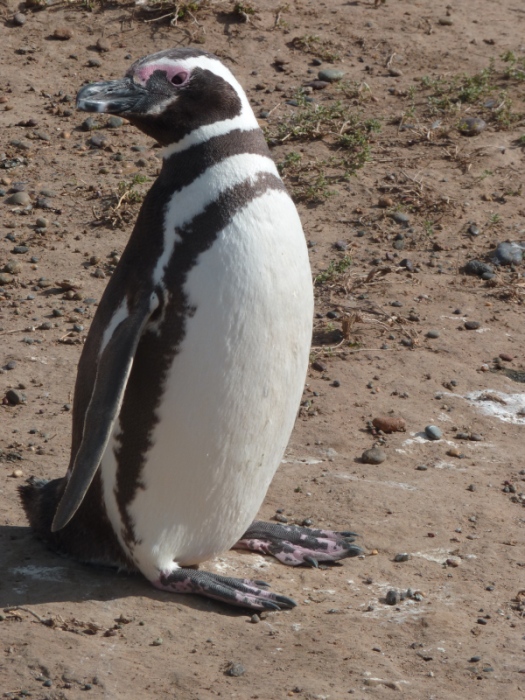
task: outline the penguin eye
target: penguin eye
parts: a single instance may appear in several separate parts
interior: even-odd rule
[[[176,73],[171,77],[171,83],[177,86],[180,86],[186,83],[188,79],[189,75],[189,73],[185,71],[181,71]]]

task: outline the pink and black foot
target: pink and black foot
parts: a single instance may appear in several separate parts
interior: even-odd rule
[[[265,590],[268,584],[263,581],[256,581],[226,577],[200,570],[180,568],[162,575],[154,584],[158,589],[171,592],[196,594],[237,606],[255,610],[267,610],[274,611],[290,609],[296,606],[295,601],[288,597]]]
[[[362,554],[362,549],[353,543],[357,535],[350,531],[338,532],[295,526],[290,526],[267,522],[255,521],[246,532],[239,542],[233,548],[246,549],[274,556],[282,563],[292,566],[305,565],[317,567],[319,563],[332,563],[348,557],[353,557]]]

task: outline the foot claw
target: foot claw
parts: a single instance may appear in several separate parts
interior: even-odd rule
[[[277,523],[254,522],[242,538],[235,546],[241,548],[272,555],[284,564],[295,566],[302,564],[317,567],[319,563],[333,563],[341,559],[356,556],[363,554],[361,548],[353,544],[356,534],[350,531],[334,532],[334,531],[284,525]]]

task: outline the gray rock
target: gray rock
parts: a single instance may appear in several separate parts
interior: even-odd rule
[[[441,429],[434,425],[429,425],[425,427],[425,435],[431,440],[437,440],[441,439],[443,434],[442,433]]]
[[[468,274],[476,275],[480,277],[487,273],[492,275],[494,271],[491,265],[480,261],[476,259],[472,259],[465,266],[464,271]]]
[[[24,191],[20,191],[12,194],[4,201],[8,204],[11,204],[23,206],[27,206],[31,204],[31,199],[28,193]]]
[[[386,460],[387,455],[383,450],[378,447],[373,447],[366,450],[362,453],[361,460],[363,463],[376,465],[380,464]]]
[[[338,69],[323,69],[318,72],[318,78],[320,81],[333,82],[337,82],[341,80],[345,76],[345,72]]]
[[[116,129],[122,127],[125,122],[122,118],[115,116],[110,116],[106,123],[107,128]]]
[[[523,250],[522,245],[512,242],[503,242],[498,244],[492,259],[493,263],[497,265],[502,265],[521,264],[523,257]]]
[[[479,329],[481,325],[480,322],[474,321],[466,321],[464,325],[465,329],[468,330],[475,330]]]
[[[394,589],[389,589],[386,594],[385,599],[386,604],[393,606],[398,604],[401,600],[401,597],[400,592]]]
[[[93,117],[87,117],[82,123],[80,128],[84,131],[92,131],[97,129],[101,127],[97,120]]]
[[[244,666],[240,663],[236,662],[232,662],[226,671],[226,675],[234,677],[239,677],[243,676],[246,672]]]
[[[458,126],[460,133],[466,136],[472,136],[476,135],[480,133],[485,129],[487,125],[485,121],[478,117],[469,117],[461,120]]]
[[[396,223],[408,226],[410,219],[408,215],[402,212],[394,212],[391,216],[391,217]]]
[[[20,12],[17,12],[13,17],[13,24],[16,26],[22,26],[25,24],[26,20],[26,15]]]
[[[437,330],[430,330],[426,333],[426,337],[430,339],[436,339],[440,337],[440,332]]]

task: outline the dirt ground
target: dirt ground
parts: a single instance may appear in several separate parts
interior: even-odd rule
[[[156,13],[129,3],[3,3],[0,50],[0,367],[1,639],[0,690],[1,697],[45,699],[108,698],[112,699],[315,698],[513,699],[525,696],[524,615],[525,590],[523,425],[525,421],[524,269],[519,263],[496,267],[487,280],[464,272],[471,259],[490,263],[498,242],[525,240],[525,206],[523,202],[525,122],[525,10],[517,0],[455,2],[275,1],[182,3],[158,5]],[[365,555],[330,568],[294,569],[249,553],[227,552],[209,568],[268,580],[274,590],[296,598],[298,608],[257,619],[212,601],[157,592],[145,580],[60,559],[32,538],[17,497],[17,486],[30,476],[62,476],[68,463],[72,391],[79,353],[97,302],[129,234],[142,195],[159,169],[158,151],[152,141],[127,125],[82,131],[85,114],[75,112],[73,95],[84,82],[119,77],[134,58],[166,48],[194,44],[218,54],[240,79],[273,146],[272,151],[298,201],[316,278],[317,318],[304,400],[285,459],[273,482],[260,515],[358,532]],[[344,81],[298,94],[324,68],[343,70]],[[407,430],[381,435],[368,423],[380,416],[403,417]],[[387,457],[380,465],[363,463],[361,454],[376,443]],[[353,176],[340,160],[342,152],[364,156]],[[442,430],[442,440],[429,440],[424,429],[431,424]],[[311,116],[319,104],[330,112],[325,123]],[[340,137],[360,135],[348,152]],[[231,663],[242,665],[241,675],[231,675]]]

